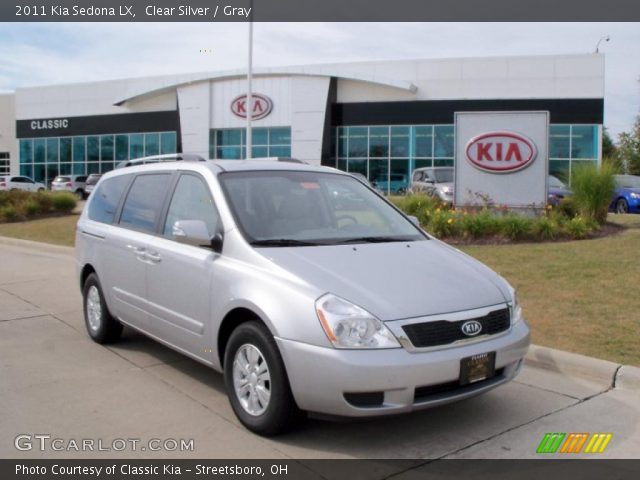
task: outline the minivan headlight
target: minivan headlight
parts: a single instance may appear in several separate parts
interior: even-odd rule
[[[511,298],[512,297],[510,306],[511,308],[511,325],[515,325],[517,323],[523,318],[523,314],[521,306],[519,300],[518,295],[516,290],[510,287]]]
[[[364,348],[368,349],[389,348],[399,348],[400,345],[394,336],[384,324],[370,313],[354,304],[332,294],[326,294],[318,299],[315,304],[317,315],[322,326],[328,338],[336,348],[349,349]]]

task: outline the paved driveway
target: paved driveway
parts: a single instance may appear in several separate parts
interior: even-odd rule
[[[640,457],[640,393],[637,369],[544,349],[535,349],[518,380],[482,396],[451,405],[402,416],[365,421],[339,423],[308,419],[295,432],[270,440],[249,433],[236,420],[228,403],[221,375],[134,332],[126,330],[122,342],[105,348],[92,342],[85,333],[71,249],[0,240],[0,458],[111,458],[116,457],[181,458],[393,458],[429,459],[450,457],[461,458],[532,458],[545,432],[611,432],[614,436],[602,457]],[[144,452],[127,449],[121,452],[19,451],[13,446],[16,435],[42,433],[64,439],[103,439],[108,443],[119,438],[194,439],[194,452]]]

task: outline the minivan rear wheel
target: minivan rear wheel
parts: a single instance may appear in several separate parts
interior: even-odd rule
[[[89,335],[94,341],[101,344],[113,342],[119,339],[123,328],[122,324],[113,317],[109,312],[105,302],[103,292],[100,283],[96,274],[92,273],[87,278],[83,287],[83,307],[86,328]]]
[[[230,402],[235,414],[243,425],[250,430],[263,436],[272,436],[284,432],[292,427],[299,412],[292,395],[284,365],[276,344],[269,330],[261,322],[251,321],[239,325],[231,334],[225,351],[224,368],[224,379]]]

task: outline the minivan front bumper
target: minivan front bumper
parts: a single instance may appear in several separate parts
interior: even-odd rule
[[[301,409],[312,412],[339,416],[360,417],[393,414],[431,407],[464,399],[487,391],[513,379],[521,369],[530,341],[529,329],[524,319],[511,327],[508,333],[482,342],[427,352],[411,353],[403,348],[374,350],[344,350],[317,346],[280,338],[276,339],[285,364],[294,398]],[[495,351],[496,377],[463,386],[456,385],[460,375],[460,362],[462,358]],[[352,401],[352,397],[363,400],[362,405]]]

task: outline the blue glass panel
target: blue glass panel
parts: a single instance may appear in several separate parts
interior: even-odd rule
[[[85,145],[86,137],[82,136],[83,137],[73,137],[73,162],[83,165],[86,159],[85,149]]]
[[[550,125],[549,130],[549,154],[550,158],[562,158],[569,159],[570,155],[570,129],[569,125]]]
[[[144,156],[144,134],[133,134],[129,136],[129,159],[139,158]]]
[[[410,141],[410,134],[409,136],[410,128],[408,127],[391,127],[391,157],[406,157],[409,155]]]
[[[268,145],[269,141],[269,129],[265,128],[252,128],[252,144],[255,145],[264,146]]]
[[[438,125],[434,127],[434,155],[437,157],[453,157],[454,151],[454,129],[452,125]]]
[[[376,158],[387,158],[389,154],[389,131],[388,127],[371,127],[369,130],[369,157]]]
[[[45,163],[45,146],[46,144],[44,139],[34,139],[34,163]],[[44,172],[43,177],[44,179]]]
[[[60,139],[60,162],[72,162],[72,137],[65,137]]]
[[[291,145],[291,129],[288,127],[269,128],[269,143],[272,145]]]
[[[33,166],[29,164],[23,164],[21,165],[20,166],[20,175],[22,176],[26,176],[30,178],[33,178]]]
[[[177,149],[176,136],[176,132],[165,132],[160,134],[160,139],[161,147],[160,145],[161,154],[165,154],[176,153]]]
[[[598,155],[598,128],[594,125],[572,125],[572,159],[596,159]]]
[[[147,133],[144,135],[145,139],[145,156],[158,155],[160,147],[159,142],[159,133]]]
[[[119,162],[120,161],[129,160],[129,135],[115,135],[115,160]]]
[[[269,149],[269,156],[274,157],[291,157],[291,147],[289,146],[271,146]]]
[[[99,161],[100,157],[100,138],[97,136],[87,136],[87,161]]]
[[[349,141],[348,152],[348,157],[367,157],[367,142],[368,132],[366,127],[349,127],[348,132]]]
[[[59,160],[59,138],[48,138],[46,141],[46,163],[57,164]]]
[[[113,161],[114,157],[114,139],[113,135],[104,135],[100,137],[100,157],[101,161]]]
[[[25,140],[20,140],[20,164],[31,164],[33,161],[33,142],[30,138]],[[23,175],[25,174],[20,174]]]
[[[414,127],[412,132],[413,134],[413,157],[432,157],[433,135],[433,131],[432,127],[428,126],[426,127]]]

